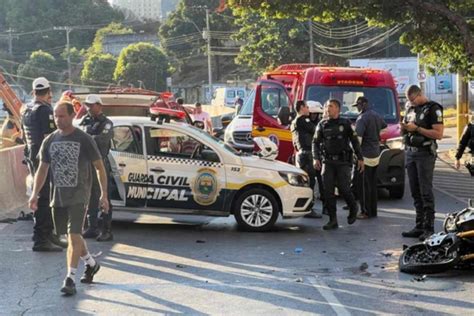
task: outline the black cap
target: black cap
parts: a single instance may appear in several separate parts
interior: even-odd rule
[[[367,98],[362,96],[361,96],[357,98],[356,103],[351,106],[356,106],[362,103],[366,103],[368,104],[369,102]]]

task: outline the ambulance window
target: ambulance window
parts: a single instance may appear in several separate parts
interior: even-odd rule
[[[142,154],[140,143],[141,135],[141,130],[137,127],[138,131],[129,126],[116,126],[113,128],[114,134],[112,141],[112,150],[121,152],[138,154]]]
[[[234,99],[236,95],[236,94],[235,90],[228,90],[227,93],[227,98],[229,98]]]
[[[267,114],[275,118],[277,118],[278,113],[281,107],[289,107],[289,99],[285,91],[285,89],[279,86],[270,84],[264,84],[261,88],[261,96],[262,110]]]

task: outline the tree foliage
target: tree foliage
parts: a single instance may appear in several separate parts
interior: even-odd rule
[[[143,82],[146,88],[158,91],[164,91],[166,88],[166,78],[168,74],[168,63],[165,54],[157,47],[149,43],[138,43],[127,46],[120,54],[114,74],[114,80],[118,81],[122,80],[126,83],[137,85],[140,79]]]
[[[105,85],[113,83],[113,77],[115,69],[117,62],[116,58],[110,54],[90,54],[87,59],[84,63],[84,67],[81,73],[81,79],[84,84],[97,85]]]
[[[235,22],[236,25],[240,25],[239,33],[233,37],[242,43],[239,54],[236,59],[237,64],[246,65],[253,70],[255,74],[261,74],[264,70],[272,69],[279,65],[287,63],[309,63],[309,35],[307,21],[299,21],[293,18],[287,18],[277,19],[261,15],[257,10],[251,9],[244,10],[238,9],[233,12],[238,18]],[[340,61],[340,58],[329,56],[315,56],[316,61],[334,64]]]
[[[32,80],[27,78],[34,78],[38,77],[43,76],[47,78],[51,81],[57,81],[60,77],[60,73],[57,72],[57,63],[55,58],[50,54],[46,52],[40,50],[32,53],[29,59],[23,64],[19,65],[17,73],[20,78],[20,83],[22,83],[25,88],[29,88]]]
[[[168,18],[165,23],[161,26],[158,34],[164,50],[167,55],[174,58],[179,66],[185,64],[188,58],[203,56],[206,54],[206,42],[202,37],[202,33],[206,28],[206,12],[205,8],[208,8],[210,12],[209,18],[211,31],[229,32],[235,30],[233,19],[228,17],[232,11],[228,9],[220,13],[215,11],[220,5],[220,0],[181,0],[178,5],[176,10],[170,13]],[[214,46],[219,46],[219,40],[216,38],[210,43]]]
[[[474,0],[434,0],[430,1],[408,0],[366,0],[322,1],[318,0],[304,1],[268,0],[263,1],[251,0],[229,0],[228,2],[232,7],[240,9],[252,8],[265,16],[284,18],[295,16],[303,20],[311,19],[323,22],[331,22],[341,20],[366,19],[374,25],[385,26],[403,25],[403,33],[400,38],[401,42],[411,47],[413,52],[420,53],[425,56],[424,60],[439,72],[447,70],[454,72],[461,71],[474,79],[474,21],[471,17],[474,13]]]
[[[6,30],[10,28],[21,35],[13,40],[13,53],[17,59],[25,60],[29,57],[29,52],[41,49],[57,56],[61,53],[66,41],[65,31],[53,30],[53,26],[74,26],[75,28],[70,34],[70,46],[81,49],[89,46],[93,38],[97,27],[115,21],[121,21],[124,15],[112,8],[106,0],[0,0],[0,30]]]

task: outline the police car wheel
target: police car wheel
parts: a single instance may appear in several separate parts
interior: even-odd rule
[[[278,203],[273,195],[265,189],[255,188],[256,189],[251,189],[242,193],[236,201],[234,213],[235,218],[240,228],[249,231],[265,231],[271,228],[274,224],[278,217],[279,209]]]

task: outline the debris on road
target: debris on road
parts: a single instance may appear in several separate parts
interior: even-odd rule
[[[196,240],[196,243],[206,243],[206,241],[204,240]]]
[[[427,277],[427,275],[421,275],[413,277],[414,278],[410,281],[424,282]]]
[[[299,247],[296,247],[294,250],[295,253],[297,254],[301,254],[303,252],[303,248]]]
[[[365,261],[364,263],[363,263],[359,266],[359,270],[362,271],[363,271],[367,270],[369,266],[368,265]]]

